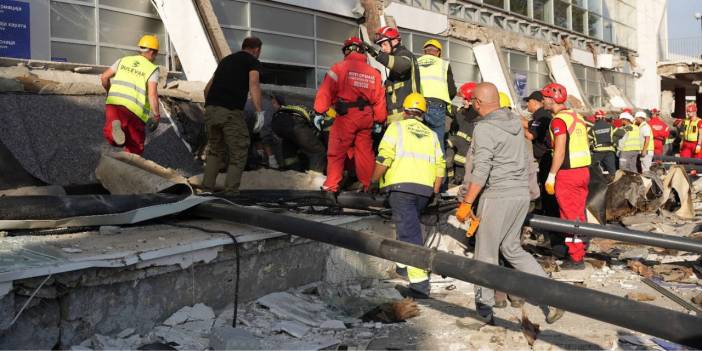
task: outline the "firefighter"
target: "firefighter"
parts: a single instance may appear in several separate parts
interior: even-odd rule
[[[282,140],[283,164],[283,168],[290,169],[294,169],[299,171],[310,170],[322,173],[324,172],[326,151],[325,147],[313,123],[312,114],[306,107],[299,105],[285,105],[283,101],[283,105],[279,107],[273,115],[271,126],[274,133]],[[282,98],[275,95],[272,99],[276,105]],[[304,161],[298,155],[298,154],[304,155]]]
[[[387,123],[402,120],[404,115],[402,106],[403,102],[408,95],[412,93],[419,93],[421,88],[420,75],[419,69],[416,58],[406,47],[402,45],[399,31],[394,27],[383,26],[375,33],[375,43],[380,46],[380,53],[368,44],[364,43],[365,50],[379,62],[389,70],[385,84],[387,111]]]
[[[638,127],[634,122],[634,118],[629,112],[622,112],[619,117],[622,126],[616,129],[613,134],[613,141],[617,146],[617,152],[619,160],[619,169],[630,172],[638,173],[637,166],[637,159],[641,152],[642,148],[642,144],[640,131]]]
[[[390,193],[388,200],[392,211],[392,219],[396,227],[397,236],[399,240],[423,246],[423,238],[420,222],[420,213],[439,192],[445,172],[445,163],[439,140],[430,128],[425,125],[422,120],[427,110],[427,102],[420,93],[412,93],[403,102],[404,120],[390,123],[381,141],[372,178],[371,192],[375,193],[381,189]],[[429,276],[428,271],[419,268],[397,264],[398,273],[405,276],[409,281],[410,296],[420,298],[427,298],[430,292]]]
[[[152,131],[158,126],[160,119],[157,86],[159,75],[159,67],[153,63],[157,56],[159,49],[159,42],[157,37],[152,35],[145,35],[138,41],[139,54],[124,57],[118,60],[100,76],[101,83],[107,92],[105,111],[106,120],[103,130],[104,136],[111,145],[123,147],[126,152],[142,155],[144,149],[145,135],[145,126]]]
[[[664,154],[666,146],[669,144],[668,140],[670,136],[670,129],[667,123],[666,123],[660,118],[660,114],[657,108],[652,108],[651,111],[651,118],[648,123],[651,128],[653,133],[654,151],[654,156],[660,156]]]
[[[340,189],[339,184],[343,177],[344,165],[348,155],[352,153],[357,177],[367,191],[370,184],[374,157],[371,133],[375,123],[385,123],[387,113],[381,75],[367,63],[362,41],[356,37],[351,37],[344,42],[342,49],[345,58],[331,67],[319,88],[314,103],[314,110],[319,115],[324,115],[332,106],[337,114],[330,131],[327,155],[327,177],[321,190],[337,193]]]
[[[463,184],[465,172],[466,158],[472,139],[473,130],[478,117],[477,113],[471,105],[472,91],[477,84],[473,82],[469,82],[462,85],[459,90],[459,94],[463,100],[463,106],[456,112],[456,117],[452,122],[447,143],[447,164],[452,165],[447,167],[449,173],[453,172],[453,179],[452,184],[459,185]],[[448,154],[452,154],[450,159]]]
[[[681,120],[676,121],[676,126],[682,126],[681,131],[682,138],[680,146],[680,157],[687,158],[693,158],[702,159],[702,139],[699,130],[702,126],[702,120],[697,115],[697,105],[693,103],[687,106],[686,111],[686,118],[683,123]]]
[[[648,115],[643,111],[637,111],[635,115],[635,123],[639,128],[642,140],[642,148],[640,154],[641,171],[644,173],[649,172],[653,161],[654,151],[653,133],[651,126],[647,123]]]
[[[582,116],[571,110],[566,108],[567,92],[565,87],[557,83],[550,83],[542,89],[545,105],[554,115],[550,125],[550,134],[553,151],[553,161],[545,185],[546,192],[555,196],[560,209],[560,217],[566,220],[582,222],[586,222],[586,202],[590,176],[588,167],[591,163],[591,159],[586,128]],[[565,244],[570,259],[562,264],[562,269],[584,269],[585,244],[581,238],[573,234],[565,234]]]
[[[611,124],[607,121],[605,112],[601,110],[597,110],[594,115],[595,117],[595,122],[589,129],[588,133],[590,140],[590,144],[592,151],[592,162],[599,165],[609,176],[614,176],[616,169],[616,158],[614,144],[612,139],[613,129]]]
[[[424,122],[436,133],[438,138],[442,145],[442,150],[445,150],[446,115],[453,99],[457,95],[457,90],[453,78],[453,74],[449,62],[441,58],[442,54],[442,45],[438,40],[430,39],[423,44],[424,55],[417,59],[420,75],[421,89],[422,93],[427,101],[427,112],[424,118]]]

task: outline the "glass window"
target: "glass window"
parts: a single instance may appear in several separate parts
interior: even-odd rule
[[[53,42],[51,44],[51,57],[52,61],[81,63],[86,64],[95,64],[96,58],[95,45],[87,45],[67,43]]]
[[[585,34],[585,10],[582,9],[574,6],[572,8],[572,29],[573,31]]]
[[[51,18],[50,22],[51,28],[51,36],[59,38],[72,39],[90,41],[95,41],[95,26],[94,9],[93,7],[53,2],[51,4]],[[77,61],[83,63],[88,63],[84,61]]]
[[[233,52],[237,52],[241,49],[241,45],[243,41],[248,35],[248,31],[244,30],[240,30],[227,28],[222,28],[225,38],[230,47]],[[262,50],[265,50],[265,42],[263,48]]]
[[[304,39],[257,32],[251,34],[260,38],[263,43],[261,54],[261,61],[267,61],[313,65],[314,63],[314,41],[309,39]]]
[[[605,18],[610,19],[614,19],[615,17],[616,12],[617,0],[603,0],[603,9],[602,13]]]
[[[154,16],[158,16],[158,13],[155,8],[152,4],[150,0],[99,0],[99,5],[109,6],[123,9],[131,11],[146,13]]]
[[[251,26],[254,28],[286,33],[309,36],[314,36],[314,27],[313,16],[308,14],[252,3],[250,4],[251,14]]]
[[[528,0],[510,0],[510,11],[514,13],[519,14],[523,16],[528,16]]]
[[[331,44],[317,41],[317,66],[331,67],[335,63],[344,58],[341,50],[341,46],[336,44]]]
[[[430,37],[416,34],[412,34],[412,42],[413,52],[417,55],[423,55],[423,47],[425,42],[430,39],[435,39],[439,41],[443,47],[445,53],[446,47],[446,40],[436,37]],[[443,56],[443,51],[442,54]]]
[[[459,86],[464,83],[469,81],[478,82],[480,81],[480,74],[478,66],[472,64],[457,62],[453,61],[455,62],[451,62],[451,67],[454,78],[455,83]]]
[[[522,54],[511,52],[510,52],[508,56],[509,56],[509,65],[510,69],[517,70],[523,70],[525,71],[529,69],[528,58],[528,56]]]
[[[448,5],[448,12],[449,16],[453,17],[460,18],[462,14],[461,11],[462,11],[464,7],[462,4],[452,3]]]
[[[324,39],[341,43],[350,37],[357,35],[357,27],[353,25],[321,17],[316,17],[317,23],[317,37]]]
[[[100,49],[100,63],[98,64],[109,66],[115,63],[119,59],[125,56],[130,55],[134,55],[134,50],[127,50],[118,48],[114,48],[102,46]],[[166,66],[166,55],[162,54],[158,54],[154,62],[159,65]]]
[[[100,9],[99,15],[100,17],[100,41],[115,44],[130,46],[136,46],[139,40],[144,33],[155,34],[159,39],[161,43],[164,43],[165,37],[165,33],[162,22],[156,19],[117,12],[109,10]]]
[[[587,0],[572,0],[572,3],[582,8],[586,8],[587,6]]]
[[[452,41],[450,41],[449,46],[450,46],[449,51],[449,55],[450,55],[449,59],[453,62],[454,61],[473,63],[475,62],[474,54],[471,47]]]
[[[629,26],[634,27],[636,26],[636,16],[634,7],[622,4],[618,9],[618,13],[619,21]]]
[[[595,13],[600,14],[602,13],[602,0],[588,0],[588,10]]]
[[[602,39],[602,18],[592,13],[588,13],[588,35],[595,38]]]
[[[431,0],[431,9],[432,11],[441,12],[443,13],[445,8],[446,0]]]
[[[414,0],[413,2],[413,6],[424,9],[428,9],[427,2],[429,0]]]
[[[228,0],[213,0],[212,5],[217,16],[218,20],[221,25],[228,25],[245,27],[249,25],[248,20],[248,9],[247,4],[236,1]]]
[[[270,84],[312,88],[315,87],[315,68],[301,67],[281,64],[263,63],[262,75],[261,82],[265,84]]]
[[[551,23],[552,19],[551,2],[553,0],[533,0],[533,15],[534,19],[547,23]]]
[[[604,20],[603,25],[603,40],[607,42],[613,43],[613,25],[611,21],[609,20]]]
[[[570,7],[568,3],[562,0],[554,0],[554,25],[564,28],[569,28],[568,23],[568,12]]]
[[[505,0],[484,0],[483,2],[486,4],[501,8],[504,8],[505,6]]]

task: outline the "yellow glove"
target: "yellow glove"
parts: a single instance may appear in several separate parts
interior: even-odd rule
[[[458,207],[455,215],[458,221],[462,223],[464,223],[467,218],[473,214],[472,209],[472,203],[462,202],[459,207]]]
[[[697,145],[694,152],[695,154],[699,154],[702,150],[702,145],[698,144]]]
[[[550,195],[554,195],[555,193],[555,181],[556,181],[555,177],[556,175],[552,173],[549,173],[548,177],[545,184],[545,188],[546,192]]]

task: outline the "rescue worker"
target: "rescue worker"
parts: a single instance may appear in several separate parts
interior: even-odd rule
[[[624,112],[620,114],[619,119],[622,123],[622,127],[616,129],[613,134],[613,141],[617,146],[617,155],[619,159],[619,169],[630,172],[638,173],[637,166],[637,159],[641,152],[642,148],[642,143],[639,128],[634,122],[634,118],[629,112]]]
[[[442,45],[438,40],[430,39],[424,43],[423,49],[425,54],[417,59],[420,75],[421,91],[427,101],[427,112],[424,118],[424,123],[428,125],[436,134],[442,146],[442,150],[445,151],[445,146],[446,116],[452,101],[457,94],[457,90],[454,82],[453,75],[449,62],[441,58],[442,54]]]
[[[553,161],[545,185],[546,192],[555,196],[560,209],[560,218],[570,221],[586,222],[586,203],[590,177],[588,168],[591,164],[591,160],[586,127],[582,116],[571,110],[566,108],[567,92],[565,87],[557,83],[550,83],[542,89],[546,108],[551,110],[554,115],[550,125],[550,134],[553,151]],[[565,234],[565,244],[567,248],[569,259],[562,264],[561,269],[584,269],[585,244],[579,236],[572,234]]]
[[[405,115],[404,120],[390,123],[381,141],[372,178],[371,193],[381,190],[389,192],[388,202],[392,210],[392,219],[396,227],[398,240],[423,246],[423,237],[420,224],[420,214],[432,198],[439,193],[445,172],[445,162],[439,141],[434,132],[421,121],[427,110],[426,100],[420,93],[412,93],[405,99],[403,106]],[[398,273],[408,278],[411,297],[426,298],[430,293],[429,275],[427,270],[414,267],[397,264]]]
[[[516,270],[544,277],[548,276],[532,255],[526,252],[521,245],[522,226],[529,209],[530,202],[528,184],[529,152],[521,122],[520,117],[508,109],[500,108],[497,88],[491,83],[480,83],[473,90],[472,103],[480,117],[475,127],[473,142],[471,149],[472,169],[466,192],[456,212],[456,218],[463,223],[468,218],[481,220],[476,235],[475,260],[497,265],[500,252]],[[494,290],[475,285],[475,302],[480,321],[494,325],[493,307],[494,303]],[[564,311],[550,307],[546,322],[552,323],[561,318]],[[474,323],[468,318],[456,320],[459,326],[468,326]],[[473,211],[473,205],[480,195],[477,216]]]
[[[597,110],[595,113],[595,123],[589,128],[588,133],[590,139],[590,143],[592,151],[592,162],[599,166],[611,176],[614,176],[616,169],[616,160],[615,149],[612,137],[614,131],[611,124],[607,121],[605,112],[601,110]]]
[[[310,170],[321,173],[325,171],[326,149],[313,123],[312,114],[306,107],[299,105],[282,105],[274,114],[272,120],[272,130],[282,141],[283,163],[283,168],[301,171]],[[277,102],[278,97],[274,97],[273,100]],[[300,154],[304,155],[304,159],[301,159]]]
[[[205,88],[205,124],[207,129],[209,149],[204,169],[203,188],[210,191],[214,190],[217,175],[224,161],[228,159],[228,166],[225,180],[224,193],[228,195],[236,195],[239,191],[241,176],[246,165],[250,142],[249,130],[246,123],[244,109],[249,92],[256,112],[256,119],[253,129],[254,134],[261,130],[264,120],[264,112],[262,108],[260,81],[260,75],[261,65],[258,59],[262,48],[262,43],[260,39],[255,37],[248,37],[243,40],[241,51],[228,55],[220,61],[212,77]]]
[[[642,146],[640,156],[641,172],[645,173],[649,172],[653,161],[654,150],[653,133],[651,128],[646,121],[648,117],[644,111],[637,111],[635,115],[635,124],[639,127],[639,131],[642,138]]]
[[[499,104],[500,108],[512,109],[511,108],[511,100],[508,94],[503,92],[499,92]]]
[[[371,46],[366,43],[363,44],[366,51],[380,63],[389,70],[385,83],[385,87],[387,111],[387,124],[404,119],[402,106],[403,102],[408,95],[412,93],[419,93],[421,88],[420,73],[416,58],[406,47],[402,45],[399,31],[392,27],[384,26],[379,28],[375,35],[375,44],[380,45],[380,53]]]
[[[651,111],[651,118],[648,123],[651,128],[653,133],[654,149],[654,155],[659,156],[663,155],[670,136],[670,129],[667,123],[666,123],[660,118],[660,114],[657,108],[653,108]]]
[[[342,49],[345,59],[333,65],[324,78],[315,98],[314,109],[319,117],[333,107],[337,114],[330,131],[327,153],[327,177],[321,190],[337,193],[339,189],[339,185],[343,177],[344,167],[348,154],[352,153],[357,177],[366,191],[370,185],[374,164],[374,156],[371,133],[375,123],[384,123],[386,119],[385,98],[380,73],[366,62],[362,41],[356,37],[351,37],[344,42]]]
[[[101,83],[107,92],[107,97],[105,103],[105,124],[103,130],[103,135],[112,146],[124,147],[124,151],[140,155],[144,152],[145,132],[145,126],[152,132],[156,129],[160,121],[157,85],[159,77],[159,67],[153,63],[157,56],[160,47],[158,39],[155,35],[145,35],[138,41],[139,54],[124,57],[118,60],[100,76]]]
[[[683,122],[679,120],[675,122],[678,126],[682,126],[681,135],[682,133],[682,138],[680,146],[680,157],[685,158],[693,158],[702,159],[702,135],[700,132],[700,128],[702,128],[702,120],[697,115],[697,105],[693,103],[687,106],[686,111],[686,118]]]
[[[472,95],[472,91],[477,84],[473,82],[463,83],[459,90],[459,93],[463,100],[463,106],[459,108],[456,114],[456,118],[452,121],[447,142],[447,152],[446,161],[452,166],[447,166],[448,172],[453,172],[452,176],[454,185],[458,185],[463,184],[465,172],[466,158],[471,143],[474,127],[478,117],[477,113],[471,104]]]

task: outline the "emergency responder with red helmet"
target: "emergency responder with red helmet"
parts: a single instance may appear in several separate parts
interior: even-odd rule
[[[695,157],[694,158],[702,159],[702,133],[700,133],[700,128],[702,128],[702,120],[697,115],[697,108],[696,104],[692,103],[686,107],[686,118],[684,122],[676,121],[677,126],[682,127],[681,129],[682,138],[680,146],[680,157],[687,158]]]
[[[545,190],[550,194],[554,194],[559,205],[561,218],[572,221],[586,222],[586,203],[590,176],[588,167],[591,163],[591,159],[586,126],[582,116],[565,106],[567,99],[567,92],[565,87],[556,83],[550,83],[542,89],[545,107],[552,111],[554,115],[550,125],[550,130],[553,152],[553,161],[545,185]],[[584,269],[585,244],[579,236],[566,233],[565,242],[570,260],[565,262],[561,267],[565,269]],[[563,246],[551,244],[555,251]]]
[[[403,120],[403,110],[402,103],[409,94],[421,92],[419,67],[416,59],[412,52],[402,45],[399,31],[394,27],[383,26],[375,33],[375,43],[380,46],[380,53],[369,45],[364,43],[364,47],[368,53],[389,70],[385,83],[385,87],[388,119],[388,123]]]
[[[371,133],[374,123],[384,123],[386,119],[385,97],[380,73],[367,63],[362,41],[354,36],[345,41],[342,48],[344,59],[331,67],[319,88],[314,103],[314,111],[321,116],[332,107],[336,110],[337,116],[331,128],[327,152],[327,177],[322,189],[331,192],[338,192],[340,183],[343,177],[344,165],[348,155],[352,155],[358,180],[362,183],[365,190],[369,187],[374,166],[374,157]]]
[[[654,107],[651,111],[651,118],[648,123],[651,128],[653,133],[654,149],[654,155],[659,156],[663,155],[665,146],[668,142],[670,134],[670,127],[660,117],[660,112]]]
[[[465,172],[466,158],[472,138],[473,130],[478,119],[478,115],[471,103],[472,91],[477,84],[473,82],[469,82],[463,84],[459,89],[459,94],[463,100],[463,106],[459,108],[451,124],[447,141],[446,150],[446,158],[448,175],[452,184],[459,185],[463,183]]]

